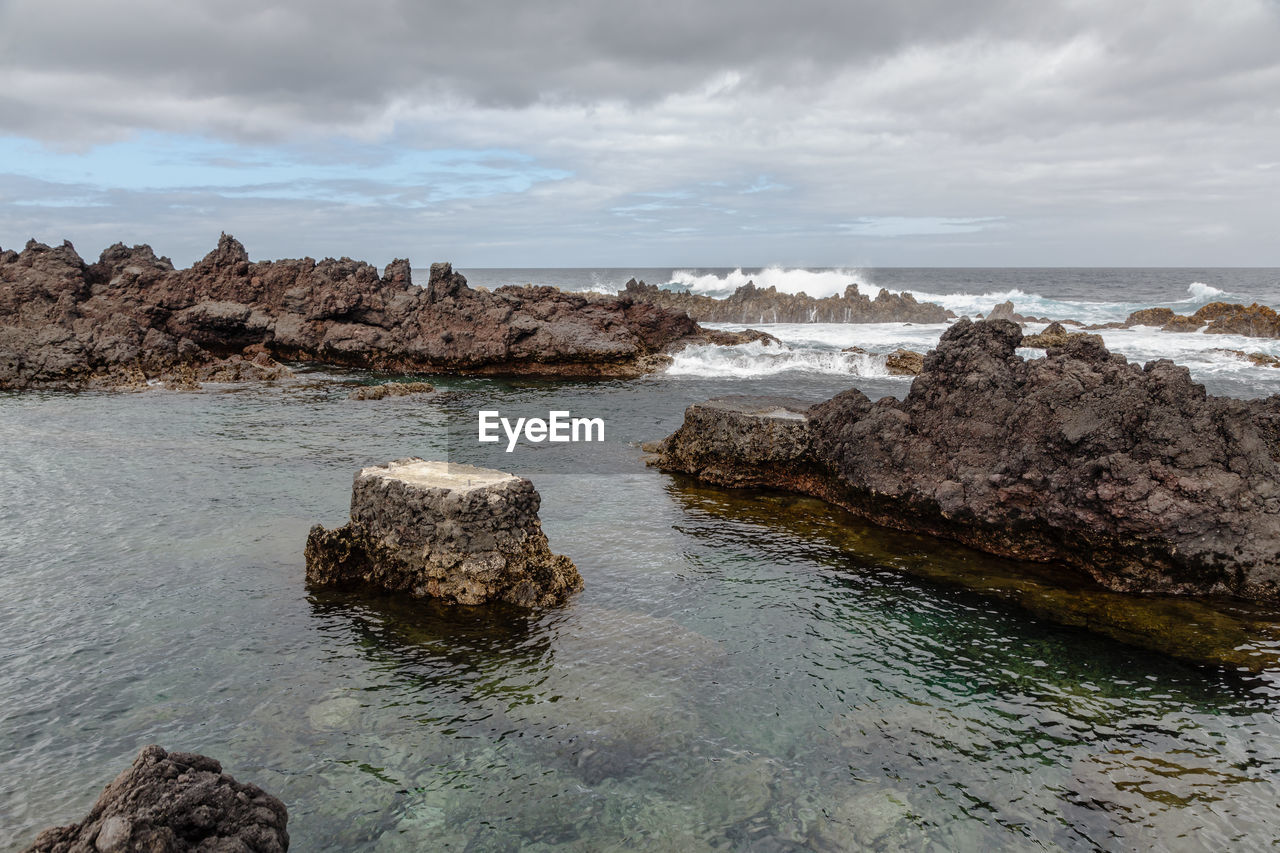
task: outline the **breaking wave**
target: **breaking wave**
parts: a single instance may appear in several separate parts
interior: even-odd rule
[[[823,270],[787,269],[780,267],[769,267],[753,272],[745,272],[741,267],[725,275],[701,274],[687,270],[675,270],[669,284],[698,294],[721,298],[730,295],[741,286],[751,282],[761,288],[775,287],[780,293],[797,294],[802,292],[816,298],[842,294],[850,284],[856,285],[860,293],[873,296],[879,290],[871,289],[862,273],[854,270],[835,269]]]
[[[1052,319],[1073,319],[1088,324],[1124,321],[1133,312],[1154,305],[1149,301],[1118,301],[1112,302],[1077,300],[1060,300],[1016,289],[978,294],[939,294],[920,291],[908,291],[919,301],[936,303],[962,316],[973,316],[989,313],[994,306],[1010,300],[1016,312],[1026,316],[1046,316]],[[1222,290],[1200,282],[1194,282],[1188,285],[1188,298],[1160,304],[1179,313],[1193,312],[1204,305],[1230,296]]]
[[[884,355],[852,353],[783,347],[753,343],[731,346],[703,345],[690,346],[673,356],[673,361],[664,372],[665,376],[677,378],[718,378],[747,379],[793,373],[888,378]]]

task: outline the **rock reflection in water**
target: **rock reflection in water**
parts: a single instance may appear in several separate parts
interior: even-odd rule
[[[1081,627],[1123,642],[1196,663],[1218,665],[1252,673],[1280,670],[1280,612],[1231,600],[1204,601],[1180,597],[1117,593],[1101,587],[1070,567],[1018,562],[983,554],[954,544],[880,528],[816,500],[777,493],[754,494],[705,486],[681,476],[671,488],[672,495],[690,512],[762,527],[762,539],[770,537],[769,528],[787,531],[792,536],[837,549],[849,559],[845,568],[852,571],[902,570],[918,578],[971,590],[1017,605],[1036,616],[1061,625]]]

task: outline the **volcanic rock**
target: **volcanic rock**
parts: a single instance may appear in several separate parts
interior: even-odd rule
[[[242,784],[223,772],[218,761],[195,753],[169,752],[155,745],[144,747],[131,766],[110,783],[81,823],[43,830],[26,853],[128,853],[133,850],[160,853],[255,851],[262,853],[281,853],[289,848],[286,805],[252,784]]]
[[[1213,302],[1204,306],[1189,316],[1179,315],[1167,308],[1150,308],[1134,312],[1122,323],[1089,328],[1128,328],[1135,325],[1158,326],[1164,331],[1181,332],[1193,332],[1203,328],[1205,334],[1234,334],[1251,337],[1280,338],[1280,315],[1272,308],[1254,303],[1248,306],[1236,303]]]
[[[355,476],[349,524],[331,531],[317,524],[309,534],[305,551],[307,581],[316,586],[356,583],[370,584],[419,597],[433,597],[460,604],[480,604],[498,600],[527,607],[554,604],[582,588],[582,578],[569,558],[552,554],[538,517],[540,497],[529,480],[503,472],[466,465],[409,458],[363,469]]]
[[[448,264],[433,264],[426,288],[414,286],[408,261],[394,260],[380,277],[374,266],[348,259],[294,260],[252,263],[241,243],[224,233],[216,249],[189,269],[178,270],[146,246],[107,248],[96,264],[86,265],[69,243],[53,248],[31,241],[22,252],[0,251],[0,389],[39,387],[137,387],[156,379],[186,386],[227,370],[250,379],[284,374],[280,361],[310,361],[402,373],[446,372],[602,376],[633,376],[643,372],[646,359],[701,329],[682,313],[626,298],[605,299],[543,287],[503,287],[491,292],[474,291]]]
[[[627,282],[622,297],[682,312],[700,322],[737,323],[866,323],[889,322],[938,323],[954,317],[953,313],[933,303],[918,303],[910,293],[892,293],[882,288],[874,299],[862,295],[855,284],[850,284],[841,295],[817,298],[802,294],[779,293],[774,287],[760,288],[750,281],[723,300],[699,294],[668,290],[633,279]]]
[[[874,403],[854,389],[807,409],[803,403],[717,401],[689,408],[684,425],[660,445],[659,466],[721,484],[769,486],[819,496],[881,525],[950,538],[989,552],[1028,560],[1065,562],[1082,568],[1110,590],[1230,595],[1280,602],[1280,395],[1255,402],[1208,396],[1184,368],[1163,359],[1140,366],[1108,352],[1096,336],[1073,336],[1042,358],[1026,361],[1015,354],[1023,335],[1013,322],[961,320],[945,332],[904,401],[886,398]]]

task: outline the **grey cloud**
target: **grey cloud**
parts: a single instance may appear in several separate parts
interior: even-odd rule
[[[0,10],[0,66],[18,90],[27,108],[42,107],[64,130],[69,116],[58,116],[57,94],[78,86],[117,106],[138,100],[120,116],[129,128],[145,120],[149,100],[157,121],[164,120],[167,101],[202,102],[211,114],[249,102],[295,113],[295,120],[316,124],[357,121],[379,112],[395,99],[434,100],[451,97],[486,105],[517,107],[547,99],[586,104],[603,98],[642,102],[698,86],[717,71],[738,69],[750,83],[765,85],[826,78],[835,69],[870,61],[910,44],[959,38],[993,29],[1011,30],[1031,13],[1013,0],[876,2],[698,2],[659,0],[642,4],[556,0],[544,3],[297,0],[266,5],[235,0],[87,2],[83,0],[9,0]],[[36,117],[18,114],[19,128],[29,131]],[[200,123],[199,111],[172,117]],[[111,121],[110,108],[92,118]]]

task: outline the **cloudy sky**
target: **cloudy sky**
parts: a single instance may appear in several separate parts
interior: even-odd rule
[[[408,255],[418,266],[446,258],[461,266],[577,266],[1280,265],[1280,3],[1275,0],[1043,0],[899,0],[887,2],[667,0],[627,3],[592,0],[0,0],[0,247],[68,238],[87,256],[116,241],[147,242],[182,265],[208,252],[223,229],[241,238],[254,258],[349,255],[377,262]]]

